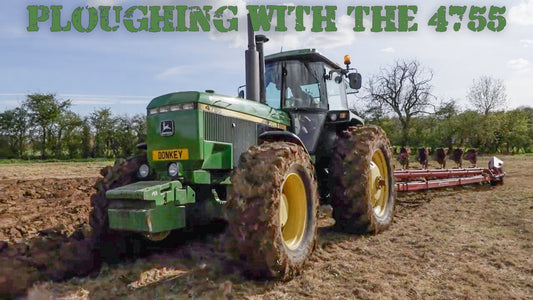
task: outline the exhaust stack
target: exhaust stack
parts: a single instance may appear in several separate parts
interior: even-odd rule
[[[257,35],[255,38],[257,51],[259,52],[259,76],[260,98],[260,102],[262,103],[266,103],[265,79],[265,71],[264,52],[263,47],[264,43],[268,42],[270,40],[264,35]]]
[[[245,51],[245,57],[246,61],[245,65],[246,69],[246,98],[253,101],[260,101],[260,91],[259,58],[259,54],[256,49],[253,27],[252,26],[250,14],[248,14],[247,17],[248,44],[248,50]]]

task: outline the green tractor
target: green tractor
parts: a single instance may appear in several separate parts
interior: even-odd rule
[[[390,144],[384,131],[376,126],[364,125],[362,120],[348,109],[347,95],[361,87],[361,76],[349,68],[349,57],[345,57],[344,68],[312,49],[283,52],[263,57],[263,45],[268,39],[262,35],[254,36],[249,24],[249,44],[246,53],[246,98],[220,95],[212,91],[171,93],[154,98],[147,107],[147,141],[138,146],[143,153],[102,170],[103,179],[97,182],[97,192],[90,198],[93,208],[90,219],[96,255],[120,257],[128,246],[124,241],[125,236],[144,237],[152,241],[162,241],[173,230],[201,225],[214,219],[225,219],[228,224],[226,236],[228,254],[247,263],[249,272],[256,276],[287,279],[298,273],[315,248],[319,203],[332,205],[336,230],[352,233],[377,233],[387,228],[392,222],[395,200]]]

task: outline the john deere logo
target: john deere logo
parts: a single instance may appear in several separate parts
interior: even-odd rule
[[[160,131],[162,136],[172,136],[174,133],[174,124],[172,120],[165,120],[160,123]]]

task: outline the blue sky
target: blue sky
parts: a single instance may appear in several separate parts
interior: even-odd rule
[[[246,47],[246,34],[244,16],[247,5],[337,5],[336,21],[337,32],[310,33],[310,24],[304,32],[295,32],[293,17],[287,17],[288,32],[262,32],[272,40],[264,46],[267,53],[303,48],[316,48],[335,61],[341,62],[344,54],[351,54],[353,66],[366,78],[398,59],[417,59],[434,73],[434,93],[440,100],[457,99],[463,107],[467,108],[466,94],[474,79],[482,75],[490,75],[503,80],[506,86],[510,109],[524,105],[533,106],[533,94],[530,90],[533,83],[533,0],[456,0],[452,1],[416,0],[345,1],[323,0],[302,1],[184,0],[127,0],[57,1],[39,0],[0,1],[0,111],[16,107],[30,93],[54,93],[61,99],[72,99],[72,110],[85,115],[100,107],[110,107],[114,113],[144,114],[146,106],[151,99],[159,95],[175,91],[212,89],[223,94],[236,95],[238,86],[244,84],[244,51]],[[98,26],[91,33],[81,33],[73,29],[63,32],[50,32],[51,21],[40,23],[38,32],[28,32],[28,5],[63,5],[62,22],[70,20],[75,7],[96,7],[100,5],[121,6],[125,9],[135,5],[212,5],[214,9],[226,5],[236,5],[239,9],[239,32],[221,33],[212,28],[210,32],[128,32],[123,25],[117,32],[105,32]],[[415,17],[419,29],[415,32],[378,32],[353,32],[353,18],[346,14],[346,5],[418,5],[418,11]],[[452,25],[456,20],[450,17],[447,32],[440,33],[428,25],[428,21],[441,5],[506,6],[506,28],[500,32],[492,32],[486,28],[480,32],[473,32],[467,29],[465,19],[459,32],[453,32]],[[365,25],[369,24],[371,18],[365,17]]]

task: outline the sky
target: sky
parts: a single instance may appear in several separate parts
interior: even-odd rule
[[[78,1],[20,0],[14,1],[0,0],[0,112],[17,107],[30,93],[55,93],[58,99],[71,99],[73,111],[85,116],[97,109],[108,107],[116,114],[145,114],[147,103],[156,96],[172,92],[210,89],[222,94],[237,95],[238,87],[244,84],[244,52],[246,48],[246,26],[245,17],[247,5],[319,6],[336,6],[335,20],[336,32],[311,32],[312,16],[303,17],[305,31],[295,31],[294,13],[285,17],[287,32],[275,31],[276,14],[270,31],[258,31],[271,39],[265,46],[266,54],[302,48],[315,48],[332,60],[341,63],[345,54],[352,56],[352,66],[363,75],[364,85],[368,78],[398,60],[416,60],[433,73],[433,93],[440,102],[455,98],[462,108],[470,108],[466,95],[474,80],[483,75],[489,75],[503,80],[508,98],[508,109],[533,105],[533,0],[447,0],[372,0],[350,1],[320,0],[264,0],[260,1],[228,0],[100,0]],[[126,10],[135,5],[212,6],[212,21],[216,9],[225,6],[237,6],[238,31],[220,32],[211,24],[209,32],[129,32],[122,21]],[[27,31],[30,21],[28,5],[49,7],[53,5],[61,5],[61,26],[74,19],[76,7],[82,7],[81,24],[87,28],[89,16],[87,7],[110,6],[122,6],[121,22],[115,24],[113,9],[110,15],[110,24],[119,26],[117,31],[107,32],[100,28],[101,18],[92,32],[79,32],[72,27],[70,31],[51,32],[52,18],[38,23],[39,31]],[[372,16],[363,16],[364,32],[354,32],[355,17],[347,13],[347,5],[356,6],[399,5],[415,5],[418,10],[409,24],[418,23],[418,30],[410,32],[370,32]],[[472,6],[505,7],[504,17],[506,24],[502,31],[494,32],[486,28],[476,33],[467,28],[468,13]],[[451,6],[467,6],[466,14],[461,22],[457,16],[447,16],[448,23],[446,32],[438,32],[428,22],[441,6]],[[227,11],[222,17],[226,27],[233,15]],[[461,26],[458,31],[453,31],[453,25],[459,21]],[[133,16],[133,21],[141,17],[138,11]]]

